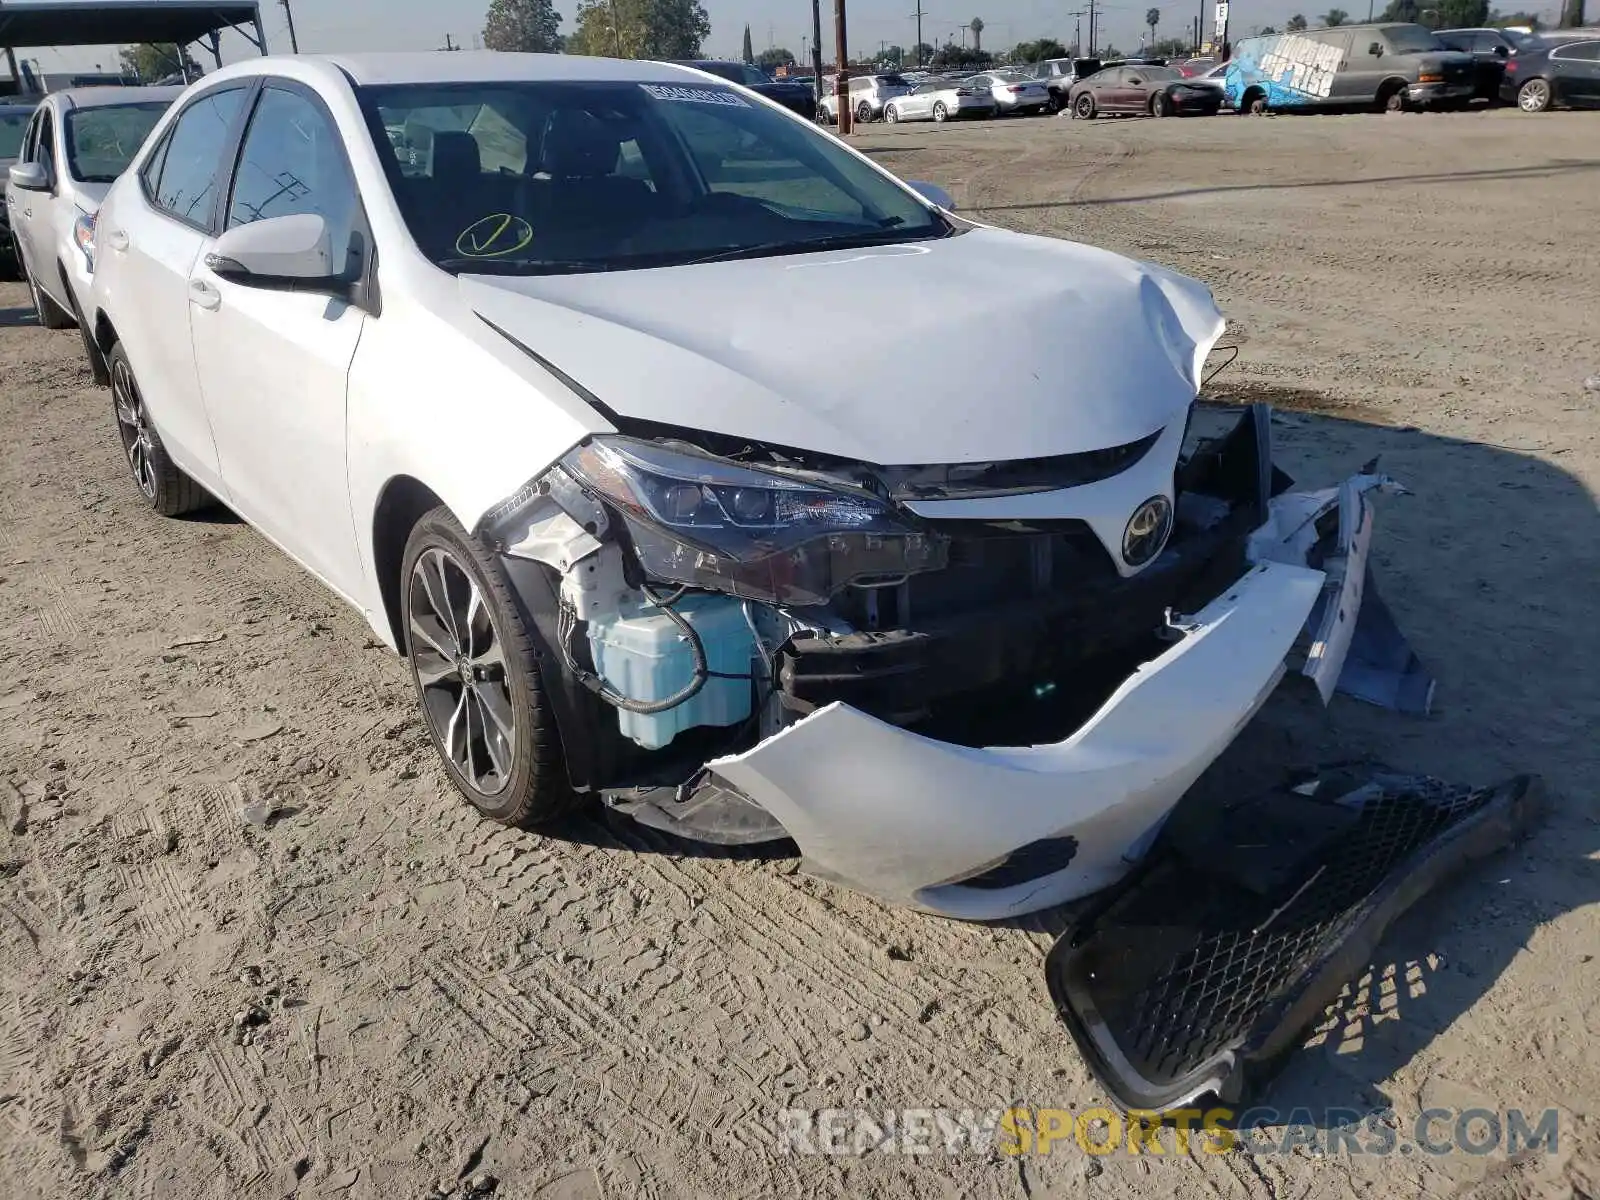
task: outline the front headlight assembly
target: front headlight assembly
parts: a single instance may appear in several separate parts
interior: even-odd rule
[[[640,567],[651,578],[767,603],[802,606],[824,604],[846,585],[892,584],[911,574],[946,566],[949,543],[883,498],[845,483],[828,484],[769,468],[748,466],[683,447],[618,436],[598,436],[573,450],[554,468],[621,516]],[[560,494],[559,486],[541,489]]]

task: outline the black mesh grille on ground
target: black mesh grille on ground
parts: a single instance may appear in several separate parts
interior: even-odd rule
[[[1332,801],[1280,793],[1170,824],[1143,872],[1057,942],[1049,969],[1051,988],[1065,1019],[1114,1093],[1138,1106],[1211,1070],[1227,1074],[1227,1054],[1259,1046],[1312,983],[1348,942],[1377,937],[1386,923],[1446,869],[1508,841],[1511,816],[1524,820],[1529,783],[1476,790],[1422,777],[1379,775],[1348,791],[1319,787]],[[1467,838],[1468,826],[1486,826],[1482,837]]]

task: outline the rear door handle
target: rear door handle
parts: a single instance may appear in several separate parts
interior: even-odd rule
[[[212,285],[202,279],[191,279],[189,285],[189,297],[192,304],[207,310],[215,310],[221,307],[222,299],[220,291]]]
[[[118,229],[107,232],[107,245],[112,251],[120,253],[127,251],[130,245],[129,235],[123,230]]]

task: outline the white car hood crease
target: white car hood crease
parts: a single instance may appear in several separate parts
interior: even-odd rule
[[[954,237],[926,242],[645,270],[527,277],[462,275],[459,286],[466,304],[495,327],[553,365],[619,415],[883,465],[987,462],[1082,452],[1124,444],[1156,432],[1185,411],[1198,389],[1197,372],[1225,325],[1206,287],[1185,276],[1088,246],[979,227]]]

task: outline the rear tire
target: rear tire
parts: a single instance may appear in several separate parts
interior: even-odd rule
[[[115,415],[124,452],[137,487],[149,506],[163,516],[176,517],[201,509],[212,503],[212,496],[170,460],[150,418],[125,351],[119,341],[107,358]]]
[[[872,111],[870,105],[865,101],[861,101],[857,106],[855,113],[857,123],[862,124],[867,124],[871,122],[872,118]]]
[[[1095,99],[1091,93],[1086,92],[1079,95],[1074,104],[1074,112],[1078,119],[1088,120],[1096,118],[1097,110]]]
[[[1151,116],[1157,118],[1163,118],[1171,115],[1172,109],[1170,100],[1163,93],[1157,93],[1151,98],[1150,111]]]
[[[890,104],[885,107],[885,118],[888,123],[893,124],[898,124],[900,119],[898,111],[894,105]]]
[[[934,103],[932,113],[934,121],[938,123],[943,123],[947,121],[949,116],[947,106],[941,101]]]
[[[1552,94],[1548,81],[1542,78],[1533,78],[1524,82],[1518,90],[1516,100],[1519,110],[1529,113],[1540,113],[1548,111],[1552,104]]]
[[[58,330],[72,327],[74,323],[73,315],[45,293],[31,273],[24,267],[25,274],[35,312],[40,325],[45,329]]]
[[[424,722],[454,786],[485,818],[522,829],[547,825],[569,814],[582,800],[569,786],[559,735],[543,689],[535,648],[524,627],[501,564],[442,505],[423,516],[409,534],[402,566],[401,597],[405,647]]]

